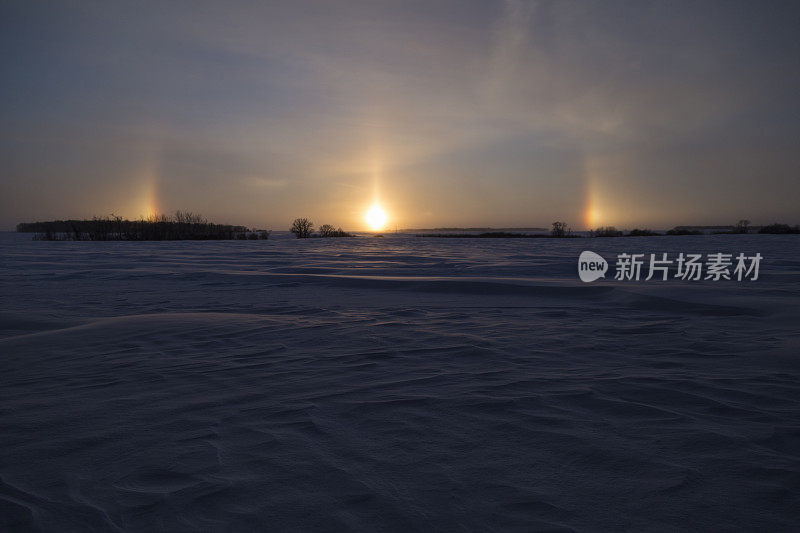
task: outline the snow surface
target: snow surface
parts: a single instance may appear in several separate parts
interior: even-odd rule
[[[384,238],[292,240],[278,234],[268,241],[182,242],[34,242],[29,235],[0,234],[0,529],[181,531],[436,530],[786,530],[800,523],[800,244],[798,236],[716,236],[595,239],[441,239],[388,235]],[[582,250],[595,250],[611,262],[618,252],[762,253],[761,279],[750,282],[579,282],[576,259]]]

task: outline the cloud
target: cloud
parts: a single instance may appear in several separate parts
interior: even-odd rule
[[[148,7],[101,3],[43,13],[20,6],[7,14],[4,38],[17,53],[1,61],[10,96],[1,105],[4,175],[3,224],[9,225],[36,210],[44,217],[104,212],[111,205],[117,212],[145,174],[156,176],[163,205],[194,210],[248,224],[281,226],[296,213],[320,213],[338,225],[361,224],[361,209],[380,193],[401,224],[418,225],[415,216],[440,225],[546,225],[552,218],[567,219],[575,226],[583,219],[588,189],[593,189],[609,224],[669,225],[707,206],[715,191],[724,190],[725,203],[708,216],[721,223],[735,210],[752,219],[782,217],[797,211],[785,201],[800,187],[794,178],[797,127],[798,52],[788,15],[777,8],[602,3],[542,2],[303,2],[231,5],[211,2],[155,3]],[[746,184],[756,179],[764,186],[755,191]]]

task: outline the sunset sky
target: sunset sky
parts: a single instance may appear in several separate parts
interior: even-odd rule
[[[114,214],[130,217],[184,209],[203,213],[214,221],[285,230],[297,215],[355,230],[364,229],[367,210],[377,202],[388,212],[388,227],[479,226],[544,226],[561,219],[577,229],[599,226],[668,228],[678,224],[729,224],[746,217],[755,223],[800,223],[800,12],[797,2],[493,2],[489,1],[303,2],[3,2],[0,11],[2,98],[0,102],[0,229],[12,229],[17,222]]]

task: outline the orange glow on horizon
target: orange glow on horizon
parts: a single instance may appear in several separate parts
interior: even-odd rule
[[[596,228],[600,226],[601,214],[599,210],[595,207],[593,205],[589,205],[586,209],[584,216],[584,223],[587,229],[592,229]]]
[[[146,219],[153,218],[161,214],[158,196],[158,190],[157,177],[152,173],[148,173],[144,180],[143,193],[138,208],[137,217],[142,217]]]

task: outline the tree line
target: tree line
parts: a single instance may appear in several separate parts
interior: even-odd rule
[[[469,233],[434,233],[418,234],[417,237],[464,238],[572,238],[581,236],[573,233],[568,224],[562,221],[552,222],[552,230],[548,233],[537,233],[533,234],[523,233],[497,232]],[[590,237],[629,237],[670,235],[671,236],[696,235],[704,235],[703,230],[679,226],[661,233],[647,229],[636,228],[626,233],[612,226],[594,228],[588,232]],[[708,227],[704,229],[712,229],[711,234],[749,234],[751,229],[760,234],[800,234],[800,226],[789,227],[789,225],[776,223],[755,228],[750,227],[750,221],[743,219],[733,226]]]
[[[34,239],[53,241],[61,240],[84,241],[143,241],[166,240],[221,240],[244,239],[268,239],[269,231],[252,231],[244,226],[212,223],[200,214],[184,211],[178,211],[173,215],[162,214],[136,220],[129,220],[113,214],[109,216],[80,220],[59,220],[42,222],[20,223],[16,228],[18,232],[35,233]]]

